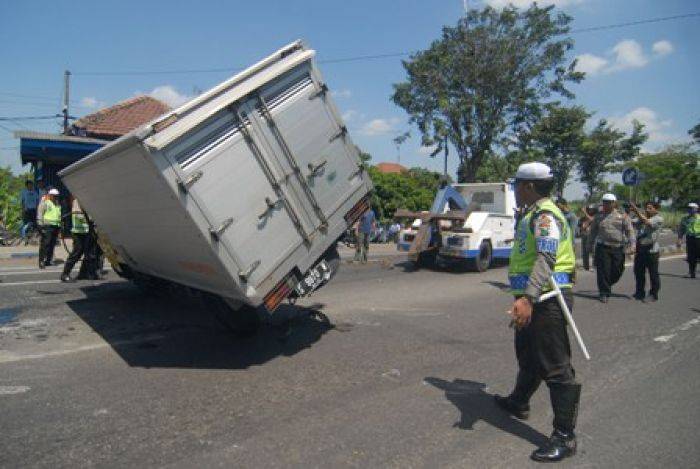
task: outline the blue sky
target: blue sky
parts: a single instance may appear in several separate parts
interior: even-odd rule
[[[93,72],[129,72],[235,68],[247,66],[294,39],[301,38],[318,51],[319,60],[419,50],[439,36],[442,25],[454,25],[463,12],[463,0],[285,1],[236,2],[232,1],[137,1],[101,2],[75,1],[0,2],[0,116],[50,115],[60,111],[63,70],[72,70],[72,115],[81,116],[139,93],[151,94],[174,104],[229,77],[232,72],[139,74],[89,74]],[[697,84],[700,67],[700,17],[572,35],[577,43],[574,52],[589,75],[583,83],[574,87],[577,102],[596,112],[594,119],[605,117],[626,131],[634,117],[645,123],[651,137],[645,149],[656,150],[666,144],[688,140],[687,130],[700,120],[700,95]],[[374,156],[374,162],[398,160],[392,137],[409,129],[415,136],[401,148],[401,164],[441,170],[442,161],[429,158],[419,144],[416,130],[408,127],[406,114],[389,100],[393,84],[405,78],[400,57],[319,65],[345,117],[354,141]],[[700,12],[700,2],[688,0],[546,0],[574,16],[573,29]],[[57,121],[0,121],[0,165],[9,165],[16,171],[20,170],[17,142],[6,129],[58,130]],[[472,7],[490,3],[498,8],[507,0],[469,0]],[[525,0],[512,0],[518,6],[530,3]],[[453,174],[456,161],[451,161],[450,170]]]

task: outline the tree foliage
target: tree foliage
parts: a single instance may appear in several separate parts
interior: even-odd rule
[[[675,207],[683,208],[690,202],[700,200],[700,170],[697,166],[700,162],[700,152],[693,150],[690,145],[673,145],[657,153],[642,155],[633,162],[629,162],[625,167],[636,167],[644,176],[642,182],[634,188],[637,200],[667,200],[672,199]]]
[[[24,188],[26,180],[30,178],[28,174],[24,174],[17,176],[13,174],[9,167],[4,168],[0,168],[0,214],[3,218],[3,222],[8,229],[15,230],[19,229],[22,219],[20,195],[20,191]]]
[[[632,133],[628,136],[623,132],[612,127],[605,119],[601,119],[593,130],[587,135],[581,145],[581,152],[577,164],[580,181],[584,183],[587,189],[587,198],[590,199],[596,191],[605,188],[604,174],[611,172],[619,171],[619,163],[629,162],[639,154],[640,147],[649,136],[643,132],[643,125],[634,120]]]
[[[562,196],[571,172],[580,158],[582,145],[586,137],[584,129],[586,121],[591,115],[581,106],[564,107],[557,105],[548,105],[546,115],[534,126],[530,136],[530,144],[536,151],[541,156],[537,159],[549,165],[552,170],[555,180],[555,195]]]
[[[700,144],[700,123],[698,123],[692,128],[688,131],[688,133],[693,139],[693,140],[696,144]]]
[[[441,180],[442,176],[438,173],[419,168],[412,168],[406,173],[400,174],[379,172],[375,167],[369,167],[369,174],[375,187],[372,199],[372,205],[379,219],[386,220],[392,218],[397,209],[402,208],[415,211],[429,210]]]
[[[393,101],[409,113],[409,121],[416,124],[421,133],[423,146],[437,146],[436,153],[441,150],[446,137],[455,149],[459,159],[458,178],[460,182],[474,182],[480,168],[488,158],[496,144],[508,145],[508,136],[528,128],[539,118],[543,101],[557,94],[571,99],[573,95],[566,87],[567,82],[579,82],[584,74],[574,71],[575,61],[567,64],[566,54],[573,46],[573,41],[567,37],[571,17],[562,13],[554,14],[551,7],[541,8],[534,5],[523,11],[511,7],[498,11],[489,7],[479,10],[472,10],[454,27],[443,27],[442,37],[432,43],[429,48],[413,55],[403,65],[407,73],[407,80],[394,85]]]

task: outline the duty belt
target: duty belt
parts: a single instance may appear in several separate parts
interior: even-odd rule
[[[516,290],[517,291],[526,289],[529,279],[529,274],[515,274],[510,276],[509,277],[510,285],[512,290]],[[568,273],[564,272],[554,272],[552,275],[558,285],[562,286],[572,284],[572,275]]]

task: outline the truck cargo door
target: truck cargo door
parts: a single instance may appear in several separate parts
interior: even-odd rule
[[[310,63],[304,63],[261,88],[255,97],[256,103],[255,123],[259,126],[265,141],[275,155],[284,173],[289,176],[289,183],[303,208],[303,216],[312,222],[314,230],[323,226],[330,217],[363,182],[358,176],[358,161],[355,150],[349,143],[346,130],[330,108],[325,88],[314,77]]]
[[[247,116],[251,109],[248,105],[243,104],[225,109],[206,120],[187,136],[166,151],[166,155],[174,164],[182,188],[200,209],[209,224],[209,232],[213,243],[226,249],[237,265],[240,280],[250,286],[258,286],[275,267],[303,242],[307,234],[276,176],[272,174],[269,161],[259,150],[250,133],[251,123]]]

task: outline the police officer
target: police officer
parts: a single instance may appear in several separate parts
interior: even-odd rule
[[[39,268],[42,269],[46,266],[51,265],[55,247],[61,224],[61,209],[57,199],[59,194],[57,189],[53,188],[48,191],[46,196],[42,198],[38,206],[37,213],[37,224],[41,234],[41,238],[39,254]]]
[[[688,203],[688,215],[684,217],[681,221],[678,232],[678,246],[680,247],[683,237],[685,237],[686,241],[687,261],[689,265],[689,278],[696,278],[696,267],[700,254],[700,213],[698,213],[698,203]]]
[[[525,419],[529,417],[529,400],[544,379],[549,389],[552,407],[554,412],[553,433],[546,444],[532,453],[531,458],[537,461],[557,461],[576,454],[575,427],[581,388],[575,380],[575,373],[571,363],[571,353],[566,321],[556,297],[540,301],[540,295],[551,289],[549,278],[553,276],[561,289],[569,309],[573,307],[572,287],[575,268],[574,239],[565,216],[549,197],[554,184],[551,169],[545,164],[535,162],[521,165],[516,172],[515,193],[518,207],[526,207],[525,213],[518,223],[510,260],[509,277],[512,293],[516,297],[511,312],[515,328],[515,347],[518,364],[518,373],[514,391],[507,397],[495,395],[497,405],[517,418]]]
[[[89,231],[88,222],[85,214],[76,198],[74,197],[71,208],[71,216],[72,226],[71,230],[73,242],[72,250],[64,266],[63,272],[60,278],[61,282],[71,282],[70,272],[79,259],[84,255]]]
[[[590,235],[594,241],[595,245],[594,257],[600,301],[606,304],[611,294],[612,287],[621,277],[624,271],[625,249],[633,251],[635,244],[635,234],[630,217],[617,210],[616,198],[614,194],[608,193],[602,196],[602,208],[591,224]]]

